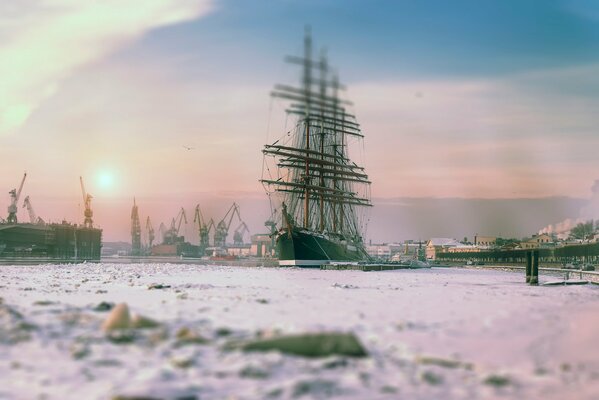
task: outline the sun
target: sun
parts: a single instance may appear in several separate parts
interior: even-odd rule
[[[101,189],[110,189],[114,184],[114,174],[110,171],[102,171],[98,173],[98,183]]]

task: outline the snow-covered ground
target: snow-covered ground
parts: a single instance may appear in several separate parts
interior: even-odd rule
[[[523,273],[450,269],[408,270],[377,272],[342,271],[151,264],[143,265],[84,264],[80,265],[0,266],[0,399],[107,399],[119,397],[223,399],[301,398],[402,399],[599,399],[599,286],[531,287],[523,283]],[[331,357],[310,359],[273,352],[251,353],[230,349],[230,343],[281,334],[321,332],[354,332],[370,355],[365,358]],[[131,312],[159,321],[161,327],[134,331],[121,337],[107,336],[100,327],[109,313],[101,303],[127,303]],[[181,345],[176,334],[187,331],[207,340]],[[153,284],[160,284],[163,288],[148,289]]]

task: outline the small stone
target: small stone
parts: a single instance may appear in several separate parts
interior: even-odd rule
[[[348,366],[348,360],[345,358],[337,358],[332,360],[331,360],[323,364],[323,368],[328,369],[344,368]]]
[[[177,342],[176,340],[176,347],[192,344],[205,344],[209,341],[190,329],[185,326],[177,331],[176,336]]]
[[[134,315],[132,319],[131,318],[130,327],[131,327],[135,329],[149,329],[159,327],[162,325],[160,323],[154,320],[144,316],[140,315]]]
[[[511,380],[508,377],[499,375],[490,375],[482,382],[485,384],[498,388],[507,386],[511,384]]]
[[[182,369],[187,369],[191,367],[195,364],[194,360],[190,358],[186,358],[178,359],[174,358],[176,359],[171,359],[171,363],[174,367]]]
[[[93,308],[94,311],[101,312],[109,311],[113,309],[114,307],[114,303],[101,301],[102,302],[97,305]]]
[[[267,304],[270,302],[266,299],[257,299],[256,302],[262,304]]]
[[[426,371],[424,372],[423,372],[421,378],[422,376],[423,381],[431,385],[438,385],[442,383],[443,383],[443,378],[439,375],[431,371]]]
[[[77,360],[82,359],[86,357],[91,353],[89,347],[86,345],[79,343],[74,343],[70,348],[70,352],[72,357]]]
[[[131,324],[131,320],[130,316],[129,309],[126,303],[121,303],[114,307],[110,313],[107,317],[102,325],[102,330],[106,332],[122,329],[128,329]]]
[[[292,396],[296,398],[307,396],[314,398],[328,398],[340,395],[342,391],[337,386],[337,385],[334,381],[321,379],[316,379],[314,380],[306,380],[297,382],[294,386]]]
[[[243,345],[242,349],[246,351],[268,351],[277,350],[283,353],[307,357],[325,357],[333,355],[341,355],[353,357],[366,357],[367,353],[355,335],[351,333],[319,333],[317,334],[306,334],[282,336],[277,338],[260,340],[250,342]]]
[[[222,337],[231,335],[233,333],[230,329],[225,327],[220,327],[222,328],[218,328],[215,333],[216,333],[217,336]]]
[[[172,286],[168,285],[154,283],[154,284],[149,285],[148,288],[149,290],[158,289],[166,289],[171,287]]]
[[[122,364],[122,362],[116,359],[98,359],[93,362],[93,365],[99,367],[120,367]]]
[[[420,357],[416,360],[419,364],[426,365],[433,365],[445,368],[451,368],[449,369],[459,368],[463,368],[469,370],[473,370],[473,365],[469,363],[465,363],[458,360],[447,359],[435,357]]]
[[[168,332],[166,329],[162,328],[162,329],[155,330],[147,336],[148,341],[150,344],[155,346],[168,339]]]
[[[114,344],[120,345],[124,345],[133,343],[137,338],[135,331],[129,330],[116,330],[108,333],[106,337],[108,340]]]
[[[41,306],[46,306],[56,304],[55,302],[47,300],[42,300],[40,301],[36,301],[32,304],[34,305]]]
[[[265,379],[269,377],[269,373],[268,372],[264,370],[250,365],[245,367],[239,372],[239,376],[243,378],[258,379]]]

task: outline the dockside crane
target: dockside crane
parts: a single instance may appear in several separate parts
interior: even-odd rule
[[[18,222],[17,219],[18,203],[23,187],[27,174],[25,172],[18,190],[14,189],[9,192],[10,196],[10,203],[8,207],[8,216],[6,222],[10,224],[15,224]]]
[[[203,255],[205,250],[209,245],[209,230],[208,226],[205,221],[201,212],[199,204],[197,204],[195,210],[194,220],[194,224],[198,222],[199,239],[200,255]],[[212,223],[213,226],[213,220]]]
[[[162,241],[162,243],[165,243],[166,239],[167,231],[165,224],[161,222],[160,226],[159,227],[159,231]]]
[[[148,247],[151,248],[153,244],[153,242],[155,238],[155,233],[149,215],[146,220],[145,228],[147,233],[148,243]],[[161,228],[165,225],[161,224]]]
[[[131,213],[131,231],[132,249],[131,253],[133,256],[137,256],[141,255],[142,250],[141,245],[141,226],[139,216],[138,207],[136,203],[135,196],[134,201]]]
[[[214,238],[214,243],[216,247],[225,247],[230,225],[232,221],[236,214],[240,222],[242,221],[240,215],[239,210],[239,206],[234,202],[223,218],[216,226]]]
[[[177,227],[175,233],[176,231],[176,236],[179,236],[181,225],[183,220],[187,226],[188,223],[185,210],[183,207],[182,207],[177,217],[178,221]]]
[[[236,245],[242,245],[243,243],[243,238],[245,233],[249,233],[249,229],[245,222],[243,220],[240,225],[235,229],[233,237],[234,243]]]
[[[80,175],[80,181],[83,198],[84,206],[84,222],[83,224],[85,228],[93,228],[93,212],[91,206],[91,202],[92,196],[86,192],[83,180]]]
[[[30,219],[31,224],[45,225],[45,221],[41,218],[36,216],[35,212],[31,203],[30,197],[26,196],[23,203],[23,207],[27,209]]]
[[[264,226],[269,228],[269,233],[272,237],[277,231],[277,223],[274,221],[277,221],[279,217],[278,218],[278,213],[277,209],[275,209],[268,220],[264,222]]]
[[[215,229],[216,226],[213,219],[211,218],[207,225],[207,235],[209,239],[210,232]],[[213,239],[213,244],[214,242],[214,237]]]
[[[165,235],[164,244],[175,244],[179,239],[179,233],[183,220],[186,224],[188,223],[185,210],[184,210],[183,206],[176,217],[172,219],[170,229],[166,230]]]

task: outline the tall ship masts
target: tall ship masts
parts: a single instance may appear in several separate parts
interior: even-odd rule
[[[276,211],[281,211],[280,229],[277,234],[277,246],[282,265],[306,265],[334,261],[362,260],[367,257],[362,245],[364,224],[359,209],[371,206],[369,188],[370,182],[364,168],[353,161],[349,155],[349,143],[362,141],[363,135],[355,117],[347,108],[353,104],[338,95],[344,88],[330,67],[323,51],[318,60],[313,59],[311,34],[307,30],[304,42],[304,53],[302,57],[286,57],[287,61],[302,68],[301,83],[299,87],[277,84],[270,95],[287,103],[286,114],[294,121],[294,125],[282,138],[264,147],[265,165],[261,181],[265,186]],[[313,257],[321,257],[313,260],[297,249],[303,247]]]

